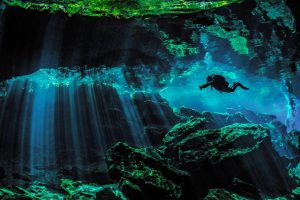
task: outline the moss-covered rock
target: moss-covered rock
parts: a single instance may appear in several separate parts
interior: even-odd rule
[[[80,181],[75,181],[68,179],[61,179],[61,188],[53,189],[48,185],[44,185],[38,182],[34,182],[27,188],[16,186],[9,188],[0,188],[0,197],[4,199],[30,199],[39,200],[52,199],[59,200],[70,199],[93,200],[97,199],[102,200],[126,200],[126,198],[121,192],[116,185],[102,185],[102,186],[94,184],[87,184]]]
[[[290,168],[289,170],[289,174],[292,178],[296,179],[297,183],[300,184],[300,162],[295,166]]]
[[[144,194],[142,190],[138,186],[134,184],[130,181],[126,179],[121,179],[119,183],[119,187],[124,194],[131,200],[139,200],[144,198]]]
[[[232,192],[228,191],[224,189],[210,189],[208,195],[203,199],[206,200],[237,200],[248,200],[248,198],[246,198]]]
[[[178,141],[182,139],[193,132],[201,130],[210,129],[214,129],[219,128],[236,123],[249,123],[249,122],[244,115],[238,112],[233,114],[222,113],[204,112],[200,113],[196,111],[184,108],[180,108],[179,114],[189,118],[191,119],[186,122],[179,123],[172,127],[172,128],[166,135],[163,139],[164,143],[168,143],[175,139],[175,141]]]
[[[295,19],[291,11],[284,0],[276,0],[268,1],[260,0],[256,0],[258,6],[256,8],[253,12],[256,12],[261,14],[261,16],[264,16],[275,22],[280,26],[282,26],[286,27],[292,31],[295,31],[296,28]]]
[[[0,188],[0,198],[2,192],[2,198],[5,199],[33,199],[37,200],[52,199],[62,200],[66,198],[67,197],[63,194],[57,191],[50,189],[45,186],[33,183],[30,187],[26,188],[27,189],[17,186],[15,186],[15,187],[11,189],[5,188]]]
[[[61,11],[70,14],[78,14],[90,16],[106,16],[127,17],[131,17],[149,15],[176,14],[180,14],[198,12],[203,10],[207,10],[220,7],[226,6],[232,3],[240,2],[242,0],[232,0],[204,1],[200,1],[182,0],[184,1],[172,0],[169,1],[165,0],[162,1],[158,0],[81,0],[77,1],[73,0],[52,0],[45,2],[46,1],[34,0],[27,1],[17,0],[5,0],[4,2],[11,6],[18,6],[26,9],[43,10],[48,10],[54,12]]]
[[[296,197],[296,200],[298,198],[299,200],[300,196],[300,187],[296,187],[296,188],[292,190],[292,195]]]
[[[177,154],[179,161],[187,164],[195,162],[198,163],[207,159],[213,162],[219,162],[227,158],[246,154],[260,147],[260,145],[267,136],[268,138],[268,130],[260,125],[248,124],[236,124],[230,125],[220,129],[210,130],[202,130],[196,127],[200,126],[201,128],[203,122],[203,118],[198,118],[187,123],[179,125],[171,130],[163,141],[167,141],[170,135],[183,134],[187,136],[178,142],[168,145],[168,149],[176,150],[173,153]],[[243,140],[248,142],[243,144]]]
[[[164,152],[163,155],[171,160],[174,166],[180,169],[188,170],[196,183],[199,193],[205,194],[209,188],[216,187],[225,187],[231,184],[232,180],[236,178],[251,184],[265,192],[270,193],[274,192],[279,194],[283,194],[291,190],[296,185],[289,176],[286,168],[288,164],[288,160],[281,158],[272,145],[269,130],[261,125],[253,124],[245,124],[237,123],[217,129],[210,128],[214,123],[204,118],[194,118],[187,122],[178,124],[171,129],[166,135],[163,141],[165,143],[159,148]],[[255,171],[255,175],[251,172]]]
[[[232,49],[240,54],[246,54],[246,56],[249,52],[248,46],[247,42],[248,42],[247,38],[241,35],[240,34],[238,31],[227,31],[223,28],[217,25],[212,25],[210,26],[209,26],[205,29],[210,33],[211,33],[216,36],[221,38],[226,39],[229,41],[232,48]]]
[[[125,187],[123,183],[121,188],[131,197],[141,196],[141,192],[145,199],[194,199],[193,193],[190,191],[189,182],[190,177],[188,173],[174,168],[170,166],[168,166],[166,160],[162,159],[158,153],[154,151],[152,153],[149,149],[143,148],[137,148],[131,147],[124,143],[117,143],[108,151],[106,159],[111,177],[118,181],[125,179],[131,182]],[[127,186],[130,185],[130,193]]]
[[[127,198],[116,188],[112,188],[106,187],[106,188],[96,193],[96,200],[127,200]]]
[[[196,131],[205,129],[209,128],[211,122],[204,118],[194,118],[185,123],[179,123],[172,127],[172,129],[167,133],[163,139],[163,141],[166,145],[168,143],[172,143],[174,144],[183,139],[192,133]]]
[[[61,188],[67,192],[69,198],[78,199],[104,199],[102,200],[115,199],[122,200],[126,199],[120,191],[116,185],[105,185],[101,186],[96,184],[87,184],[80,181],[75,181],[68,179],[62,179],[61,182]]]
[[[195,43],[191,44],[184,41],[181,41],[179,38],[175,39],[170,38],[170,37],[166,32],[162,31],[160,31],[160,39],[162,40],[163,44],[166,48],[167,51],[172,55],[176,56],[177,58],[194,55],[198,55],[200,53],[200,49],[198,45],[197,47],[197,43]]]

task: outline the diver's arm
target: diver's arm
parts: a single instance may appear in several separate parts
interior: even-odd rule
[[[200,86],[199,87],[200,90],[204,89],[205,88],[206,88],[211,85],[212,82],[209,82]]]

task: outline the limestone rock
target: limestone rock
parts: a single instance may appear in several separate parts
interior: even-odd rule
[[[203,118],[197,118],[187,122],[174,126],[164,138],[164,144],[160,148],[164,151],[163,155],[173,161],[173,165],[180,169],[187,170],[196,183],[200,192],[205,194],[209,188],[218,187],[224,187],[230,185],[234,178],[238,178],[241,180],[251,184],[267,193],[275,192],[280,194],[285,193],[293,187],[294,183],[287,173],[288,160],[279,156],[279,155],[274,149],[272,145],[268,129],[260,125],[252,124],[232,124],[219,129],[206,129],[207,124]],[[201,181],[198,180],[201,176]]]
[[[190,186],[189,181],[190,177],[188,173],[174,168],[167,165],[167,161],[152,153],[147,151],[145,148],[137,148],[131,147],[124,143],[117,143],[107,153],[106,159],[111,177],[116,180],[126,179],[131,182],[130,196],[140,196],[140,189],[143,193],[145,199],[193,199],[195,198]],[[125,188],[124,183],[122,187],[124,193],[129,193],[128,184]]]

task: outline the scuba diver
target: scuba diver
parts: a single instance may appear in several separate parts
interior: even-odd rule
[[[209,86],[211,86],[211,89],[215,88],[217,90],[221,92],[219,93],[225,92],[229,93],[234,92],[237,87],[240,87],[245,90],[246,90],[250,89],[244,86],[240,83],[239,82],[235,82],[231,87],[229,87],[229,83],[224,79],[226,78],[220,75],[213,74],[208,76],[207,77],[207,83],[203,84],[204,85],[199,86],[200,91],[201,90],[208,87]]]

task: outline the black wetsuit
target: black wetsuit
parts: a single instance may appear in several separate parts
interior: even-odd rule
[[[214,74],[207,77],[207,83],[203,84],[204,85],[199,86],[200,91],[201,90],[209,86],[213,89],[213,88],[221,92],[225,92],[229,93],[234,92],[237,87],[241,87],[241,88],[246,90],[250,89],[244,86],[240,83],[239,82],[235,82],[230,88],[229,86],[229,84],[226,80],[224,76]]]

